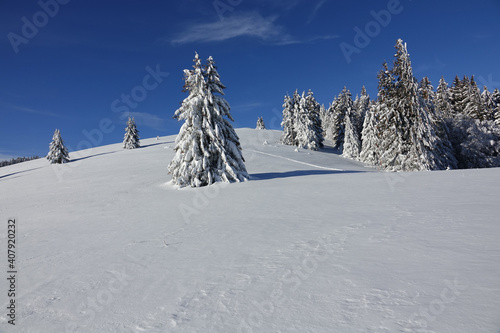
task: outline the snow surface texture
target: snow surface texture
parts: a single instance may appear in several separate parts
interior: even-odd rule
[[[177,190],[168,183],[167,165],[173,156],[174,136],[143,140],[141,149],[125,150],[118,144],[70,154],[71,163],[54,166],[42,159],[0,168],[0,213],[2,224],[0,258],[4,258],[6,271],[6,221],[9,216],[18,218],[17,236],[18,268],[17,322],[15,328],[7,324],[7,279],[0,279],[0,332],[446,332],[500,332],[500,229],[498,199],[500,195],[500,169],[461,170],[406,173],[384,173],[341,157],[329,146],[320,151],[309,151],[279,144],[281,131],[238,129],[251,181]]]

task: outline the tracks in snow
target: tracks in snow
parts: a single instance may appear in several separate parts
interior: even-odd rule
[[[342,169],[332,168],[321,166],[305,162],[300,161],[293,159],[277,155],[269,153],[267,153],[251,149],[245,149],[247,150],[256,153],[270,156],[278,158],[283,159],[300,164],[317,168],[327,170],[343,172],[346,171]]]

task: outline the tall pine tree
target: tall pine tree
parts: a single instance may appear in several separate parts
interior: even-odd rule
[[[220,181],[227,182],[236,182],[248,180],[249,176],[246,170],[238,137],[229,120],[234,121],[230,113],[230,107],[226,100],[222,97],[225,87],[221,82],[215,64],[212,57],[208,57],[206,66],[202,67],[197,53],[195,56],[193,70],[184,70],[185,79],[184,91],[189,91],[189,96],[182,102],[181,106],[175,113],[174,117],[184,122],[177,137],[174,149],[176,153],[169,165],[169,171],[172,175],[173,183],[180,186],[202,187]]]
[[[435,132],[424,102],[418,92],[418,84],[414,76],[409,55],[405,44],[400,38],[395,45],[397,51],[391,73],[394,80],[387,91],[379,91],[380,95],[387,96],[387,108],[381,117],[382,129],[382,141],[379,147],[382,151],[379,162],[383,169],[393,171],[404,171],[443,169],[457,165],[453,157],[446,150],[441,140]]]

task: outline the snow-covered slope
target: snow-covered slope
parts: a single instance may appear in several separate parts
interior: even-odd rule
[[[277,144],[281,132],[238,129],[252,182],[221,184],[199,189],[176,189],[168,183],[167,166],[173,156],[173,136],[142,140],[143,148],[124,151],[119,144],[69,154],[73,161],[63,166],[49,165],[47,160],[36,160],[0,169],[0,215],[2,222],[0,254],[4,275],[0,282],[0,332],[461,332],[500,332],[500,224],[498,200],[500,196],[500,169],[494,169],[401,173],[383,173],[338,156],[332,149],[313,152]],[[17,315],[15,328],[7,323],[7,217],[17,217]]]

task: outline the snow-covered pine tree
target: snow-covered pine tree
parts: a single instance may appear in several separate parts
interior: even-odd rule
[[[355,122],[358,133],[361,134],[366,113],[367,113],[370,107],[370,98],[368,94],[367,93],[365,86],[362,86],[362,88],[360,96],[356,96],[356,99],[353,104],[354,105],[355,115]]]
[[[332,132],[332,138],[331,138],[333,145],[337,148],[341,148],[344,142],[345,124],[344,118],[346,114],[352,112],[353,108],[353,103],[352,96],[349,90],[345,86],[342,91],[337,98],[337,102],[333,111]]]
[[[423,101],[425,110],[426,110],[429,115],[432,116],[435,114],[435,106],[434,102],[435,98],[434,89],[428,77],[426,76],[424,77],[423,77],[420,83],[418,88],[418,92]]]
[[[318,133],[318,128],[314,121],[315,115],[308,110],[307,99],[304,91],[299,101],[295,106],[296,121],[295,124],[295,131],[297,135],[297,146],[305,148],[312,150],[317,150],[321,147],[322,137],[321,132]]]
[[[448,85],[443,76],[442,76],[439,82],[438,88],[437,88],[435,96],[435,103],[436,114],[443,118],[451,118],[453,115],[450,92],[448,86]]]
[[[179,120],[185,120],[177,137],[174,149],[176,153],[168,168],[174,184],[181,186],[201,187],[221,181],[226,182],[236,182],[248,180],[249,176],[245,167],[238,136],[235,132],[229,120],[234,121],[230,113],[230,107],[226,100],[221,96],[225,87],[221,82],[212,57],[208,57],[206,65],[203,69],[197,53],[195,56],[193,70],[184,70],[185,79],[184,91],[189,91],[189,96],[185,98],[180,107],[173,116]]]
[[[463,116],[465,113],[465,109],[469,92],[470,81],[468,77],[464,76],[461,81],[456,75],[449,90],[450,94],[450,100],[454,116]]]
[[[453,156],[449,154],[440,139],[435,132],[423,101],[418,94],[418,84],[414,76],[409,55],[405,43],[399,38],[395,46],[397,51],[392,72],[394,79],[394,85],[393,92],[389,92],[388,107],[389,112],[381,117],[382,129],[382,143],[380,147],[383,152],[379,160],[382,168],[391,171],[404,171],[444,169],[456,166]]]
[[[483,104],[480,91],[475,81],[474,76],[471,76],[470,82],[468,87],[469,89],[464,110],[464,114],[469,117],[480,120],[487,120],[488,116]]]
[[[333,123],[335,116],[335,112],[338,103],[337,96],[335,96],[334,99],[327,110],[326,110],[322,120],[322,124],[324,136],[325,139],[330,140],[333,142],[334,133],[335,129],[333,125]]]
[[[496,106],[496,104],[493,98],[493,94],[488,90],[487,86],[483,86],[483,91],[481,94],[481,99],[483,106],[485,114],[487,120],[493,120]]]
[[[500,125],[500,92],[498,88],[497,88],[493,91],[492,96],[492,98],[495,104],[494,114],[493,118],[494,117],[495,122],[499,127]]]
[[[386,114],[387,106],[382,102],[378,102],[371,105],[365,116],[362,133],[362,142],[359,160],[370,165],[374,165],[375,166],[379,164],[379,157],[381,153],[379,146],[381,143],[381,134],[378,128],[379,119],[378,118],[380,114]]]
[[[256,128],[257,129],[266,129],[264,121],[262,117],[259,117],[257,121]]]
[[[130,117],[129,117],[127,122],[127,126],[125,129],[125,133],[123,143],[123,148],[126,149],[134,149],[140,147],[140,143],[138,131],[136,126],[135,119]]]
[[[294,102],[295,98],[293,100],[288,94],[284,97],[283,112],[283,119],[281,125],[283,128],[283,133],[281,139],[282,144],[295,146],[297,143],[295,128],[296,117],[295,112]],[[296,90],[293,97],[298,94]]]
[[[67,150],[61,137],[60,130],[56,129],[53,135],[52,141],[49,146],[49,152],[46,158],[50,161],[51,164],[58,164],[67,163],[69,160],[69,155]]]
[[[361,147],[360,136],[358,132],[357,128],[354,123],[355,115],[353,110],[347,112],[344,118],[345,130],[344,138],[343,151],[342,156],[347,158],[358,159],[359,157]]]
[[[310,88],[305,99],[305,107],[313,124],[313,128],[315,133],[315,138],[313,139],[317,144],[318,147],[323,147],[323,140],[324,142],[322,123],[320,112],[321,112],[321,108],[319,104],[314,97],[313,93]]]

